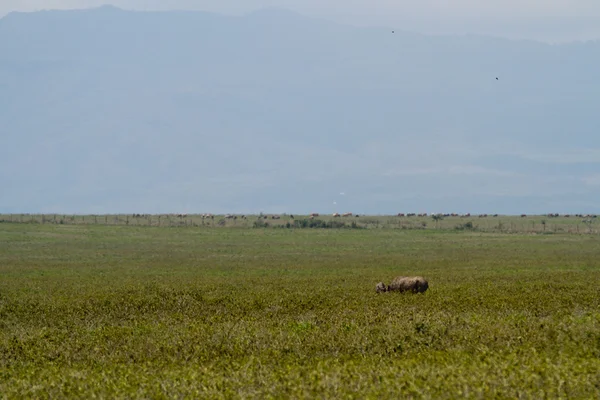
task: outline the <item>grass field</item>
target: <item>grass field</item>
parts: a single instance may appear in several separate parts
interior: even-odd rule
[[[0,223],[0,398],[313,398],[600,398],[600,236],[559,233],[544,235],[493,233],[436,229],[215,229],[193,226],[178,227]],[[431,286],[425,294],[374,293],[375,284],[398,275],[425,275]]]

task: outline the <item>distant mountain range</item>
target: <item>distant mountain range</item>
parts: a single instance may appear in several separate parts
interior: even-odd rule
[[[268,9],[237,18],[200,12],[131,12],[108,6],[89,10],[12,13],[0,19],[0,188],[0,212],[325,212],[392,213],[397,212],[600,213],[600,123],[599,42],[553,45],[480,36],[428,36],[386,29],[360,28],[309,18],[285,10]]]

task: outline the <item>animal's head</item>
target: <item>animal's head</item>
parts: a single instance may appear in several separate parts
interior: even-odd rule
[[[376,286],[376,292],[378,293],[382,292],[386,292],[387,291],[387,287],[383,282],[379,282]]]

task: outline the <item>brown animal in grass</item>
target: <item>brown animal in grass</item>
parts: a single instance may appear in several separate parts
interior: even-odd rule
[[[399,276],[399,277],[394,278],[390,284],[386,286],[382,281],[376,285],[376,290],[378,293],[383,292],[387,292],[394,291],[401,292],[424,293],[428,288],[428,281],[424,278],[420,276],[410,277]]]

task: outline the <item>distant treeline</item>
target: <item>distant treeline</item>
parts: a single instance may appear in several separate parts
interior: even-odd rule
[[[253,228],[266,228],[270,227],[279,228],[295,228],[304,229],[308,228],[317,229],[366,229],[366,226],[361,225],[355,221],[348,223],[342,221],[334,220],[327,221],[319,219],[295,219],[291,222],[289,221],[283,224],[270,225],[267,221],[260,219],[256,220],[253,224]]]
[[[454,216],[446,217],[442,215],[416,216],[395,216],[356,215],[346,218],[334,215],[262,215],[165,214],[158,215],[142,214],[96,215],[36,214],[0,214],[0,223],[39,224],[74,225],[90,225],[166,227],[229,228],[282,229],[381,229],[467,231],[509,233],[538,233],[542,234],[563,233],[578,233],[595,234],[600,233],[596,217],[587,215],[582,218],[562,216],[558,217],[546,215],[491,216]]]

